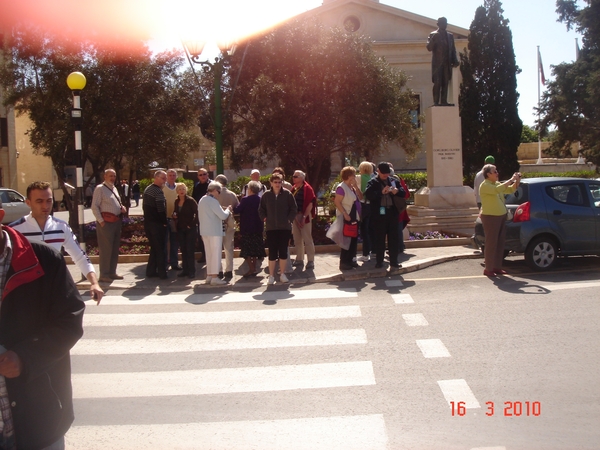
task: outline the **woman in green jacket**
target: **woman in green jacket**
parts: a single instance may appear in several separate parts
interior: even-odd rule
[[[483,167],[484,182],[480,184],[479,191],[482,205],[480,215],[484,230],[486,243],[484,252],[485,266],[484,275],[491,277],[507,273],[502,268],[502,263],[504,252],[504,244],[505,240],[507,211],[503,195],[515,192],[519,185],[521,174],[517,172],[508,180],[503,183],[498,181],[499,175],[495,165],[488,164]]]

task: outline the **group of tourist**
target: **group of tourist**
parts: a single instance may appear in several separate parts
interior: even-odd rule
[[[392,165],[388,162],[382,162],[375,166],[372,162],[365,161],[360,164],[358,178],[354,167],[344,167],[340,174],[342,181],[335,189],[336,218],[327,235],[341,247],[340,256],[340,270],[351,270],[359,266],[357,261],[366,262],[371,259],[371,253],[374,252],[376,261],[375,268],[383,267],[387,243],[390,271],[396,271],[400,268],[399,255],[404,252],[403,231],[409,220],[406,211],[406,200],[411,196],[406,184],[402,178],[394,174]],[[359,233],[363,243],[362,257],[357,257],[357,246]]]
[[[259,266],[258,261],[265,257],[265,243],[268,250],[268,285],[274,284],[277,276],[282,284],[290,281],[287,275],[294,267],[315,270],[315,247],[312,235],[312,223],[317,213],[316,195],[302,170],[293,171],[292,183],[287,182],[282,167],[276,167],[269,178],[270,190],[260,180],[260,172],[256,169],[252,170],[249,182],[243,187],[241,199],[227,189],[228,179],[222,174],[211,180],[206,169],[198,169],[198,180],[190,197],[185,184],[176,182],[176,170],[157,171],[152,184],[145,189],[143,201],[144,225],[151,248],[146,273],[147,277],[167,278],[167,269],[180,270],[179,277],[196,278],[195,253],[197,236],[202,257],[198,262],[206,264],[206,284],[223,285],[233,278],[233,258],[235,226],[234,214],[239,216],[241,241],[241,257],[245,259],[247,269],[243,278],[256,276]],[[383,267],[386,248],[389,254],[390,271],[400,269],[399,254],[404,251],[402,235],[408,220],[405,210],[406,200],[410,194],[404,180],[394,174],[390,163],[383,162],[376,166],[368,161],[359,166],[359,178],[354,167],[345,167],[341,172],[342,181],[335,189],[336,220],[327,234],[340,246],[340,270],[353,270],[361,262],[370,261],[372,252],[376,260],[375,268]],[[288,265],[290,240],[292,236],[296,252],[294,260]],[[357,258],[357,246],[359,234],[363,242],[363,254]],[[178,264],[177,254],[181,249],[182,265]],[[111,267],[107,276],[114,279],[115,275]],[[222,249],[225,253],[224,271],[221,256]]]

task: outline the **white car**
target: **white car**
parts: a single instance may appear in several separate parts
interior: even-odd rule
[[[2,224],[8,224],[30,213],[30,209],[25,201],[25,197],[18,192],[7,188],[0,188],[0,198],[2,202],[2,206],[5,211],[5,215]]]

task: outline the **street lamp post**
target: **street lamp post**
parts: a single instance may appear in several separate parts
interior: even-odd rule
[[[214,80],[214,88],[215,110],[214,120],[215,132],[215,146],[217,169],[217,174],[223,174],[224,170],[223,151],[223,137],[222,130],[223,124],[221,98],[221,83],[225,58],[233,54],[233,47],[231,43],[226,43],[218,44],[222,54],[221,58],[215,58],[214,64],[206,60],[201,62],[200,57],[205,45],[205,42],[189,41],[183,43],[192,63],[200,65],[213,74]]]
[[[75,130],[75,151],[76,173],[76,185],[75,202],[78,212],[79,234],[80,245],[85,251],[84,228],[83,175],[82,140],[81,137],[81,129],[83,120],[80,99],[80,93],[86,85],[86,77],[80,72],[72,72],[67,78],[67,85],[72,90],[73,98],[73,106],[71,112],[71,117]]]

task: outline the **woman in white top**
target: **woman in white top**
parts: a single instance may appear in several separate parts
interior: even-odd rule
[[[340,174],[343,181],[336,188],[334,201],[336,208],[336,221],[359,222],[361,215],[361,207],[362,193],[357,183],[356,176],[356,171],[354,167],[347,166],[342,169]],[[344,242],[340,245],[341,249],[340,256],[340,270],[352,270],[359,265],[354,261],[357,251],[357,243],[358,237],[349,237],[345,237]]]
[[[222,188],[221,184],[217,182],[211,182],[207,189],[207,194],[203,196],[198,204],[198,217],[200,225],[201,235],[204,245],[206,253],[207,275],[206,284],[217,285],[225,285],[227,282],[218,278],[218,273],[222,270],[221,255],[223,236],[223,220],[227,219],[231,213],[231,206],[224,210],[221,206],[218,199]]]

